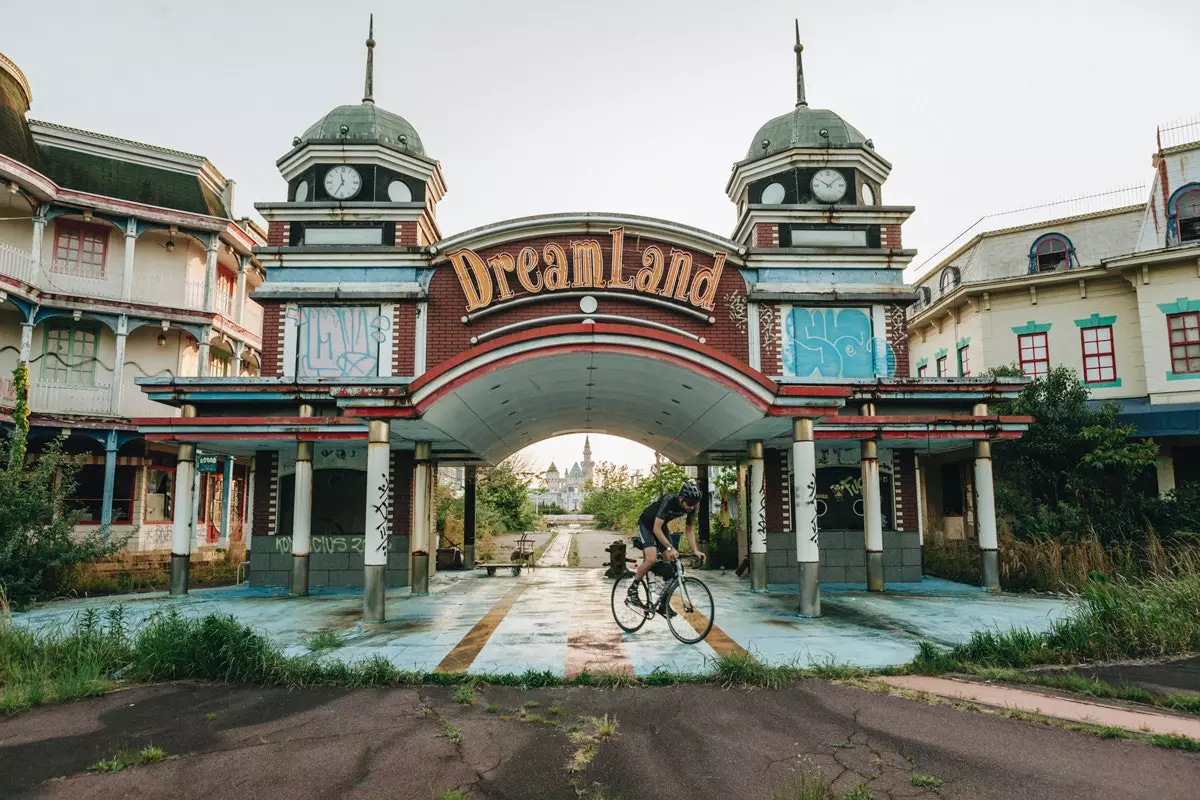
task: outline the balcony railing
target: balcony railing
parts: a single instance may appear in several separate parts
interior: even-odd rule
[[[30,384],[29,402],[32,411],[44,413],[61,413],[106,415],[110,414],[112,392],[110,384],[87,386],[55,383],[41,380],[32,380]]]
[[[169,275],[135,276],[132,297],[134,302],[148,302],[172,308],[179,308],[202,311],[204,300],[204,282],[200,280],[185,280]]]
[[[214,308],[217,313],[229,319],[233,319],[233,296],[230,294],[226,294],[219,291],[214,295]]]
[[[33,283],[33,260],[31,252],[0,242],[0,274],[27,283]]]

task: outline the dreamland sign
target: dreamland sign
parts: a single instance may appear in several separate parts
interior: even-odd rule
[[[465,296],[467,312],[478,311],[518,296],[582,289],[640,293],[689,304],[706,312],[713,309],[727,254],[719,252],[712,254],[712,266],[695,266],[693,252],[668,245],[651,244],[629,248],[623,227],[609,230],[610,241],[602,242],[596,238],[551,240],[538,247],[532,244],[500,246],[499,251],[481,255],[465,247],[445,255],[455,271]],[[630,255],[640,260],[640,266],[625,263]]]

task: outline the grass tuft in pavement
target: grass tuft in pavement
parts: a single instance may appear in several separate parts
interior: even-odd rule
[[[935,789],[944,785],[944,781],[934,776],[917,774],[910,775],[910,785],[922,788]]]
[[[476,704],[475,685],[472,681],[467,683],[459,684],[454,693],[453,700],[457,703],[465,705],[472,705]]]
[[[1174,734],[1158,734],[1149,736],[1150,743],[1157,747],[1168,749],[1173,749],[1191,752],[1200,752],[1200,742],[1191,738]]]
[[[462,733],[460,729],[454,726],[445,720],[441,720],[441,730],[439,735],[456,745],[460,744],[462,740]]]
[[[443,790],[434,791],[432,795],[432,800],[469,800],[469,795],[464,791],[453,789],[441,789]]]
[[[319,653],[341,647],[343,643],[342,638],[337,632],[329,630],[322,630],[311,634],[305,638],[301,639],[300,644],[308,648],[310,652]]]

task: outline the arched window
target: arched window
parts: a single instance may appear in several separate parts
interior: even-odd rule
[[[1060,234],[1048,234],[1036,240],[1030,252],[1030,273],[1049,272],[1072,266],[1074,252],[1073,247],[1068,239]]]
[[[957,269],[953,267],[948,267],[941,273],[939,284],[940,294],[945,295],[954,289],[959,283],[959,274]]]
[[[1175,198],[1174,217],[1179,242],[1200,241],[1200,187],[1189,187]]]

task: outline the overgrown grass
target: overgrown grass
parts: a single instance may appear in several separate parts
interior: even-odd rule
[[[1092,580],[1083,587],[1081,600],[1064,619],[1055,621],[1045,634],[1017,628],[1008,632],[975,631],[968,642],[946,651],[924,641],[912,666],[918,672],[932,673],[963,669],[969,666],[1024,668],[1039,664],[1073,664],[1078,662],[1170,657],[1200,650],[1200,573],[1176,578]]]
[[[313,653],[318,653],[338,648],[343,644],[341,636],[337,632],[329,630],[322,630],[311,634],[300,641],[300,644],[306,647]]]
[[[771,800],[871,800],[871,795],[869,789],[865,783],[861,783],[842,796],[835,795],[829,782],[819,773],[801,772],[799,776],[795,778],[789,783],[778,789],[771,796]]]

